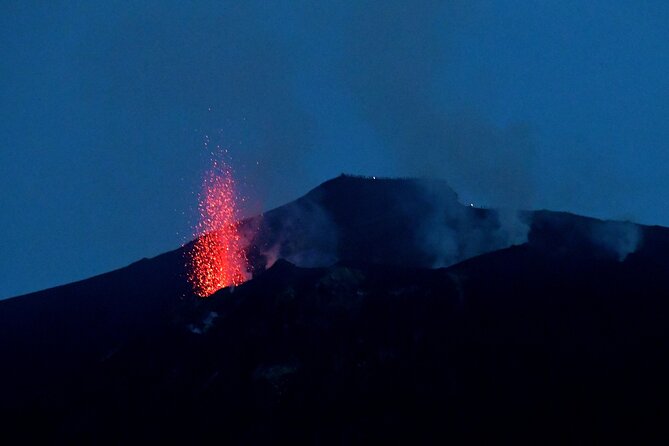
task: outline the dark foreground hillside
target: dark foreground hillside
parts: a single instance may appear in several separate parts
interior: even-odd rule
[[[0,302],[0,439],[72,444],[181,443],[208,440],[224,444],[312,444],[549,443],[660,442],[666,438],[669,392],[669,235],[664,228],[639,227],[634,251],[605,237],[613,233],[622,238],[620,227],[572,215],[542,212],[525,215],[531,226],[526,243],[485,253],[446,268],[430,269],[389,262],[345,259],[330,267],[302,268],[281,260],[240,287],[222,290],[207,300],[193,297],[183,279],[182,253],[178,250],[93,279]]]

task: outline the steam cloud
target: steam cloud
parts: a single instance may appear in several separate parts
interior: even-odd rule
[[[271,267],[278,259],[282,258],[302,267],[316,267],[329,266],[337,262],[338,242],[338,230],[328,213],[315,198],[313,194],[256,217],[246,220],[242,225],[242,232],[245,236],[246,244],[249,248],[249,260],[256,272],[260,272]]]
[[[261,251],[262,255],[266,257],[266,268],[270,267],[279,258],[283,258],[297,265],[305,267],[316,267],[329,266],[337,262],[337,246],[338,240],[336,227],[328,215],[326,210],[316,203],[311,201],[298,201],[287,208],[279,230],[279,236],[275,243]]]
[[[191,43],[193,36],[181,36],[179,26],[169,31],[192,47],[199,48],[200,60],[187,55],[185,61],[207,72],[216,72],[219,66],[215,59],[229,60],[216,85],[204,93],[217,108],[212,118],[223,125],[222,143],[235,142],[231,148],[241,177],[252,177],[255,191],[243,194],[263,197],[263,207],[283,204],[324,179],[326,163],[336,173],[364,168],[365,172],[446,179],[463,198],[503,210],[479,212],[452,206],[450,202],[433,196],[432,211],[422,223],[418,242],[433,259],[433,266],[444,266],[489,250],[526,242],[529,226],[514,209],[533,208],[535,155],[539,140],[530,122],[509,121],[504,127],[494,123],[484,107],[488,100],[484,92],[474,100],[462,96],[448,68],[459,61],[459,38],[477,27],[477,6],[469,2],[448,1],[388,2],[363,5],[353,1],[314,5],[305,2],[287,9],[286,4],[254,1],[237,4],[207,18],[197,17],[204,27],[197,46]],[[308,207],[296,208],[287,228],[274,228],[282,237],[259,244],[268,267],[279,256],[307,266],[320,266],[337,260],[332,254],[339,237],[328,216]],[[617,227],[591,236],[623,259],[637,247],[640,237],[633,227]],[[300,231],[318,247],[310,250],[295,246],[292,235]],[[230,39],[212,39],[223,28]],[[301,227],[310,219],[320,222],[311,227]],[[362,166],[355,159],[378,160]],[[351,135],[352,143],[343,142]]]
[[[640,246],[643,234],[641,228],[636,224],[629,222],[604,222],[591,228],[591,237],[594,242],[615,254],[620,262],[624,261],[628,256],[636,251]]]
[[[518,211],[507,209],[491,210],[468,207],[460,203],[450,190],[437,187],[439,183],[423,182],[423,192],[432,210],[421,218],[418,241],[423,250],[433,259],[432,266],[436,268],[449,266],[463,260],[492,251],[527,242],[530,225],[521,218]]]

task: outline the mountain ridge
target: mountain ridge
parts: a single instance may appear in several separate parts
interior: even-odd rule
[[[292,206],[306,204],[311,205],[318,200],[329,190],[353,186],[362,186],[377,185],[380,189],[387,185],[395,185],[415,187],[425,187],[426,184],[444,191],[451,201],[463,209],[471,210],[469,206],[458,201],[458,195],[445,180],[413,178],[388,178],[342,174],[324,182],[310,190],[304,195],[293,201],[264,212],[258,215],[245,218],[240,221],[242,228],[247,230],[259,221],[267,216],[272,217],[277,214],[279,219],[285,219],[286,210]],[[516,210],[521,217],[530,221],[537,215],[544,216],[549,219],[556,217],[581,220],[590,224],[604,224],[608,223],[621,224],[631,224],[644,230],[659,231],[667,230],[667,228],[660,225],[648,225],[636,223],[630,221],[603,219],[581,215],[565,211],[555,211],[544,209],[537,210]],[[129,264],[106,272],[72,282],[3,299],[0,302],[8,300],[37,294],[45,291],[58,289],[120,271],[142,262],[173,255],[188,249],[195,241],[190,241],[179,247],[153,257],[144,257]],[[483,213],[496,211],[496,208],[482,208],[474,207],[474,212]],[[260,255],[257,246],[250,246],[251,257]],[[258,244],[259,240],[251,240],[251,244]],[[338,259],[332,259],[333,264]]]
[[[436,196],[410,182],[345,179],[311,191],[301,200],[264,214],[260,227],[253,219],[241,224],[258,230],[252,241],[254,278],[237,287],[225,288],[205,299],[194,296],[185,276],[183,247],[80,282],[0,301],[0,354],[7,366],[0,368],[0,440],[90,442],[108,444],[217,439],[232,443],[314,443],[323,444],[473,442],[562,443],[663,438],[666,415],[669,332],[669,229],[542,211],[524,211],[505,224],[499,211],[454,205],[452,191]],[[437,269],[420,236],[434,230],[439,241],[470,237],[464,244],[437,244],[463,259]],[[498,233],[520,227],[528,229],[521,244]],[[276,260],[268,265],[268,255],[277,242]],[[374,205],[390,216],[378,219]],[[306,260],[308,265],[298,266],[290,260]]]

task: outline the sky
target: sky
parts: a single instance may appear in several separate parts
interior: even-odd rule
[[[295,199],[320,183],[343,172],[366,175],[445,178],[465,201],[488,206],[564,210],[592,216],[669,225],[669,143],[669,1],[434,1],[324,2],[298,1],[190,2],[169,0],[121,2],[3,0],[0,9],[0,299],[89,277],[178,247],[191,236],[198,187],[216,145],[226,149],[241,192],[248,199],[244,212],[248,215]]]

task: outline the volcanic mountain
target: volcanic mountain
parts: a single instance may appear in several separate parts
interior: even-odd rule
[[[666,435],[669,364],[669,229],[622,222],[610,222],[564,213],[482,209],[461,204],[445,182],[416,180],[383,180],[342,176],[318,186],[301,199],[241,223],[249,239],[254,278],[238,287],[223,289],[206,299],[194,296],[184,276],[184,247],[90,279],[0,302],[0,438],[10,440],[108,444],[213,440],[226,444],[315,444],[532,442],[546,443],[662,440]]]

